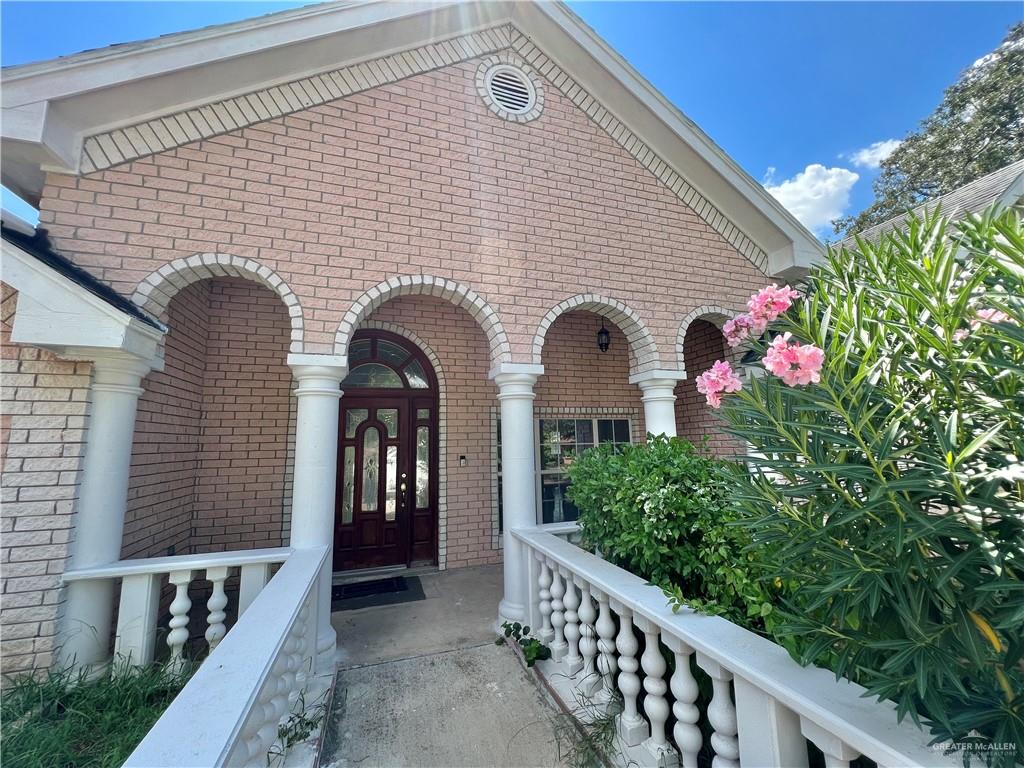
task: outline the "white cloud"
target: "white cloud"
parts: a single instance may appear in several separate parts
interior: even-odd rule
[[[865,148],[860,149],[848,156],[849,158],[856,166],[864,168],[875,169],[879,167],[882,161],[888,158],[900,145],[901,141],[897,139],[890,139],[876,142]]]
[[[858,174],[845,168],[827,168],[820,164],[811,164],[791,178],[778,184],[774,183],[774,168],[769,168],[764,181],[767,190],[806,226],[813,231],[817,232],[829,226],[832,220],[842,216],[849,203],[850,190],[859,178]]]

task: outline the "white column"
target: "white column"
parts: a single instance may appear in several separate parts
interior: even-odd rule
[[[644,407],[645,432],[656,435],[664,434],[669,437],[677,436],[676,426],[674,389],[677,382],[683,378],[683,374],[669,370],[654,370],[630,376],[630,383],[638,384],[642,391],[642,400]]]
[[[127,498],[134,429],[138,398],[142,394],[141,381],[151,368],[149,363],[131,355],[111,353],[93,359],[90,413],[83,461],[74,537],[71,547],[70,568],[85,568],[119,561]],[[67,587],[60,655],[61,663],[84,666],[107,659],[110,636],[114,583],[107,580],[71,582]]]
[[[503,533],[504,561],[504,595],[499,607],[498,625],[505,621],[524,621],[527,617],[527,601],[530,595],[528,552],[511,534],[512,530],[537,525],[534,449],[533,388],[538,376],[544,372],[541,365],[503,363],[491,370],[490,377],[498,386],[501,417]]]
[[[290,546],[294,548],[325,546],[333,550],[339,418],[340,384],[348,370],[345,356],[298,354],[289,354],[288,362],[298,382],[294,470],[290,538]],[[317,598],[317,630],[316,634],[317,668],[321,671],[333,670],[336,650],[336,634],[330,622],[330,611],[333,558],[330,550],[321,574]]]

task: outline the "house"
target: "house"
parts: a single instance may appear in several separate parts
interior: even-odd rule
[[[939,212],[954,221],[972,215],[978,215],[992,206],[1024,210],[1024,160],[1019,160],[973,181],[941,197],[927,201],[908,212],[844,238],[839,245],[854,249],[857,237],[875,244],[886,233],[903,229],[909,216],[921,217]]]
[[[115,652],[142,662],[154,658],[157,615],[167,611],[172,664],[189,640],[190,585],[208,582],[206,641],[222,663],[203,665],[185,692],[207,689],[166,714],[180,727],[155,728],[134,764],[180,756],[183,717],[207,725],[187,764],[260,762],[294,693],[304,685],[303,658],[332,671],[338,640],[330,618],[331,582],[355,573],[503,564],[503,593],[495,618],[536,622],[572,667],[608,670],[616,651],[610,610],[684,658],[695,652],[716,675],[715,723],[721,755],[761,748],[759,718],[782,699],[764,692],[776,656],[746,668],[739,737],[729,691],[734,669],[715,648],[663,629],[681,621],[663,606],[641,611],[642,582],[621,594],[598,560],[563,540],[575,512],[565,494],[565,466],[586,446],[664,433],[731,449],[693,386],[693,375],[727,352],[718,326],[764,284],[794,279],[823,252],[816,239],[562,3],[330,3],[4,70],[3,183],[40,208],[39,228],[4,227],[5,456],[3,649],[5,673],[62,663],[97,664]],[[801,731],[840,760],[860,732],[864,751],[893,762],[923,747],[911,737],[867,738],[874,711],[822,713],[804,690],[772,727]],[[625,642],[619,662],[635,683],[629,738],[663,765],[670,752],[664,663]],[[652,731],[635,708],[642,666]]]

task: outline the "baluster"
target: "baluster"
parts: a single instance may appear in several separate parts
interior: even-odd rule
[[[565,578],[564,616],[566,624],[564,630],[568,648],[564,661],[567,676],[574,677],[583,668],[583,660],[579,652],[580,627],[579,629],[577,609],[580,605],[580,598],[570,575],[566,572],[561,572]]]
[[[580,636],[579,649],[583,659],[582,675],[577,687],[585,696],[590,697],[601,687],[601,679],[597,671],[595,663],[598,649],[597,645],[595,625],[597,615],[590,592],[590,585],[581,579],[580,585],[581,593],[581,602],[578,612]]]
[[[641,687],[640,677],[636,674],[640,664],[636,657],[639,645],[633,631],[632,611],[612,599],[610,606],[620,617],[619,631],[616,640],[616,648],[619,654],[618,663],[619,670],[618,687],[623,697],[623,710],[618,719],[618,731],[620,736],[628,746],[637,746],[650,736],[646,720],[638,713],[637,700]]]
[[[647,695],[644,701],[644,709],[650,722],[651,735],[643,744],[657,761],[657,765],[665,768],[678,765],[678,756],[666,737],[666,724],[669,714],[669,706],[665,697],[668,687],[663,678],[667,669],[667,665],[661,653],[659,641],[659,626],[641,615],[635,615],[634,620],[645,636],[645,648],[641,658],[642,668],[645,674],[643,685]]]
[[[551,572],[542,555],[535,552],[535,556],[540,565],[540,572],[538,577],[539,593],[539,611],[542,618],[541,627],[536,634],[542,643],[549,644],[555,635],[550,618],[552,613],[551,594],[552,579]]]
[[[171,618],[169,622],[170,631],[166,641],[170,649],[170,657],[167,667],[173,672],[180,672],[184,666],[184,658],[183,649],[189,638],[189,614],[192,604],[188,594],[188,589],[193,577],[193,570],[180,570],[169,573],[169,582],[176,587],[175,597],[170,605]]]
[[[228,576],[229,567],[210,567],[206,571],[206,578],[212,582],[213,588],[212,594],[207,603],[208,615],[208,628],[205,634],[210,654],[214,650],[226,633],[225,621],[226,617],[225,608],[229,602],[224,589],[224,583]]]
[[[737,722],[736,713],[731,694],[731,685],[732,673],[703,654],[697,653],[697,664],[712,678],[713,688],[713,696],[708,708],[708,719],[714,731],[711,737],[711,744],[715,753],[711,768],[739,768],[739,745],[737,737]]]
[[[568,650],[568,645],[565,638],[564,629],[566,623],[563,600],[565,589],[562,577],[556,567],[549,567],[552,573],[551,600],[551,620],[554,638],[550,644],[552,660],[556,662],[561,661],[565,656]]]
[[[614,681],[618,667],[616,659],[615,630],[615,623],[612,617],[608,595],[593,589],[599,605],[599,614],[595,627],[599,637],[597,647],[599,654],[597,660],[597,667],[601,677],[602,687],[597,695],[602,702],[610,704],[615,699],[615,688]]]
[[[850,763],[858,757],[860,753],[817,724],[801,716],[800,721],[801,731],[806,738],[817,746],[824,754],[826,768],[849,768]]]
[[[681,755],[683,768],[697,768],[697,756],[702,746],[702,735],[698,725],[700,713],[696,703],[699,692],[699,688],[691,669],[692,648],[674,636],[666,634],[664,638],[665,645],[674,653],[675,669],[670,681],[670,688],[674,698],[672,712],[677,721],[673,729],[673,739]]]

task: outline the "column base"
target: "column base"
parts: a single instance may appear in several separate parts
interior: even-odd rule
[[[526,611],[524,605],[511,602],[504,599],[500,603],[498,609],[498,616],[494,625],[497,632],[502,633],[502,625],[505,621],[512,623],[518,622],[524,624],[526,620]]]

